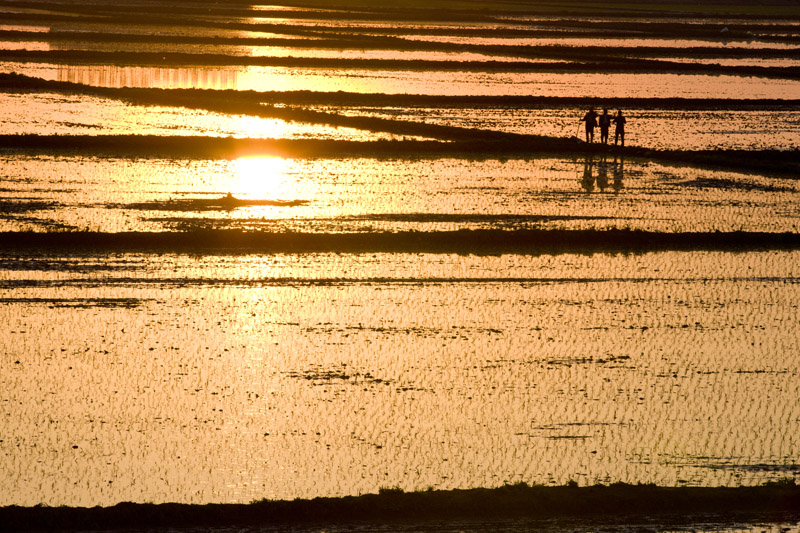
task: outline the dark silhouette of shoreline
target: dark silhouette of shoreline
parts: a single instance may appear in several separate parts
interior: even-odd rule
[[[262,501],[249,504],[216,504],[198,505],[171,503],[159,504],[121,503],[112,507],[77,508],[63,507],[0,507],[0,530],[13,531],[174,527],[208,527],[262,525],[285,526],[348,524],[401,524],[467,520],[471,519],[492,520],[561,518],[566,520],[580,518],[601,521],[615,520],[627,524],[646,519],[667,523],[673,522],[692,523],[715,513],[717,520],[739,522],[751,520],[794,521],[800,519],[800,487],[793,482],[772,482],[758,487],[671,487],[619,484],[579,487],[574,484],[553,487],[529,486],[523,483],[495,488],[442,491],[404,492],[399,489],[381,489],[380,494],[290,501]]]

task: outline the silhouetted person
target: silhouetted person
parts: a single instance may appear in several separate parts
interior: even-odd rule
[[[609,130],[611,123],[612,117],[608,113],[608,109],[604,109],[602,115],[600,115],[598,120],[600,131],[601,142],[605,144],[607,143],[609,136]]]
[[[594,188],[593,165],[593,159],[590,157],[586,157],[584,160],[584,170],[583,175],[581,181],[581,186],[587,193],[592,191]]]
[[[597,125],[597,119],[598,115],[593,108],[590,108],[586,115],[580,120],[585,122],[586,142],[589,143],[593,142],[594,129]]]
[[[608,168],[607,159],[605,154],[603,154],[598,164],[597,180],[597,185],[602,193],[607,188],[609,183],[608,176]]]
[[[623,115],[622,111],[619,109],[617,116],[612,119],[615,124],[615,146],[620,140],[621,146],[625,145],[624,139],[625,135],[625,129],[626,119]]]
[[[614,160],[613,177],[613,181],[612,186],[615,192],[619,192],[623,188],[624,170],[624,157],[620,157],[618,162],[616,156]]]

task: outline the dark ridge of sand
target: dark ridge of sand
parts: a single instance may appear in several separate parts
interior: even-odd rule
[[[60,203],[52,201],[46,200],[23,198],[6,198],[0,197],[0,217],[12,214],[18,215],[34,211],[49,210],[63,206]]]
[[[198,230],[183,232],[130,232],[112,233],[81,231],[68,231],[44,233],[30,232],[0,232],[0,250],[139,251],[189,253],[330,253],[445,253],[487,255],[510,253],[517,254],[600,253],[641,253],[655,251],[727,251],[800,250],[800,233],[728,232],[659,233],[636,230],[468,230],[425,232],[324,233],[266,232],[231,230]]]
[[[470,213],[464,214],[442,213],[380,213],[299,219],[288,214],[278,218],[266,218],[236,217],[233,213],[227,217],[188,217],[175,214],[160,216],[146,216],[143,221],[161,224],[165,231],[192,233],[199,231],[240,231],[262,233],[285,232],[287,227],[302,223],[312,234],[369,233],[369,229],[356,229],[344,230],[345,227],[368,227],[362,224],[353,226],[352,223],[366,223],[385,222],[407,224],[470,224],[479,225],[479,229],[506,230],[541,229],[544,224],[562,221],[624,221],[628,223],[637,218],[582,215],[537,215],[497,214],[490,215]],[[153,201],[151,211],[167,211],[167,206]],[[64,230],[60,227],[52,228],[39,224],[44,228],[37,231],[51,232]],[[128,205],[118,205],[108,204],[109,208],[129,208]],[[193,209],[194,212],[209,211],[212,209]],[[303,233],[303,230],[295,229],[295,233]],[[70,228],[74,231],[80,231],[80,228]],[[132,204],[138,209],[140,204]],[[16,216],[12,220],[17,221]]]
[[[107,508],[27,507],[12,506],[0,508],[0,530],[10,531],[176,527],[264,526],[360,524],[365,525],[418,523],[476,519],[499,520],[516,518],[609,519],[630,522],[647,518],[666,521],[699,519],[712,514],[739,521],[763,519],[768,514],[773,521],[794,521],[800,518],[800,488],[793,481],[754,487],[666,487],[620,484],[581,487],[568,485],[555,487],[529,486],[523,483],[492,489],[476,489],[406,493],[399,489],[381,489],[380,494],[292,501],[261,501],[248,504],[218,504],[196,505],[171,503],[159,504],[122,503]]]
[[[216,198],[186,199],[176,199],[161,201],[140,202],[124,204],[109,204],[108,208],[115,208],[139,210],[172,211],[196,211],[231,210],[242,207],[255,206],[294,207],[308,204],[307,200],[287,200],[241,199],[229,195]],[[0,210],[3,204],[0,203]]]
[[[38,304],[45,305],[50,308],[66,308],[79,309],[102,308],[124,308],[129,309],[140,307],[145,301],[151,301],[147,299],[131,298],[39,298],[35,297],[21,298],[11,298],[1,297],[0,303],[11,303]]]
[[[451,96],[400,94],[302,91],[250,91],[199,89],[121,88],[96,87],[72,82],[46,80],[15,73],[0,73],[0,90],[7,92],[54,92],[66,94],[83,94],[120,99],[143,105],[173,105],[186,107],[193,106],[219,105],[220,100],[229,103],[369,107],[409,107],[474,108],[500,107],[517,108],[599,107],[600,102],[607,108],[641,109],[720,110],[791,109],[800,108],[800,99],[760,99],[612,98],[521,96]]]
[[[444,134],[446,129],[456,140],[443,142],[406,140],[350,141],[303,139],[243,139],[224,137],[111,135],[79,136],[0,135],[0,153],[87,155],[103,157],[142,158],[186,158],[229,159],[252,155],[272,155],[297,158],[429,158],[456,157],[478,160],[492,159],[531,158],[544,155],[562,155],[588,157],[611,155],[644,159],[716,169],[725,169],[766,174],[795,179],[800,178],[800,150],[787,151],[773,150],[653,150],[635,147],[615,147],[597,143],[587,144],[575,138],[560,138],[438,126],[438,132]]]
[[[17,62],[51,63],[64,65],[99,64],[122,66],[151,66],[158,67],[173,66],[245,66],[412,71],[417,72],[434,71],[574,73],[643,73],[706,74],[759,77],[796,80],[800,78],[800,67],[731,66],[718,64],[686,63],[657,60],[611,57],[588,61],[539,62],[519,61],[457,61],[386,59],[353,59],[300,57],[236,56],[217,54],[198,54],[167,52],[160,53],[146,52],[111,52],[72,50],[31,51],[27,50],[0,50],[0,61]]]

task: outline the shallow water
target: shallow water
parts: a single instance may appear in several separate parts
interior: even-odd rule
[[[425,139],[420,137],[257,117],[249,115],[233,115],[183,107],[129,105],[123,101],[86,95],[46,93],[0,93],[0,134],[77,135],[194,135],[218,137],[300,139],[322,139],[364,141],[396,139]],[[627,145],[667,150],[730,149],[792,149],[800,144],[800,111],[790,107],[732,111],[723,109],[703,110],[624,109],[628,123]],[[525,109],[509,107],[445,108],[406,107],[356,108],[317,106],[312,109],[339,115],[377,117],[393,120],[557,137],[584,136],[577,119],[585,113],[585,109],[571,108],[547,109]],[[614,140],[612,127],[610,141]]]
[[[248,157],[231,160],[108,159],[87,157],[38,157],[7,155],[3,162],[4,176],[0,181],[0,230],[89,229],[95,231],[156,231],[199,228],[226,228],[325,233],[419,230],[558,228],[629,228],[672,232],[695,231],[797,231],[800,215],[799,186],[796,181],[736,173],[667,166],[645,161],[608,158],[555,158],[475,161],[462,159],[285,159],[277,157]],[[286,204],[211,208],[198,204],[230,193],[238,199],[271,201]]]
[[[99,52],[181,53],[188,54],[208,54],[238,57],[280,57],[391,60],[409,60],[409,52],[405,50],[382,49],[378,50],[313,48],[313,41],[309,41],[305,47],[265,46],[251,46],[158,43],[82,42],[58,41],[51,43],[36,41],[0,41],[0,50],[29,50],[38,51],[61,50],[75,50]],[[506,61],[543,63],[549,61],[524,59],[512,56],[492,55],[470,52],[453,52],[413,51],[413,59],[421,61]]]
[[[0,134],[15,135],[127,135],[194,136],[287,139],[323,139],[361,141],[389,140],[400,138],[393,134],[259,117],[248,115],[235,115],[181,107],[132,105],[120,100],[85,95],[48,93],[0,93]],[[410,139],[419,137],[403,136]]]
[[[754,149],[793,149],[800,144],[800,110],[788,106],[783,108],[746,110],[623,109],[627,120],[626,144],[663,150]],[[586,113],[586,109],[570,108],[548,109],[523,109],[507,106],[499,107],[461,108],[457,107],[437,108],[319,108],[355,116],[376,116],[386,118],[460,127],[559,137],[585,137],[583,124],[578,120]],[[595,106],[602,113],[603,102],[599,98]],[[614,116],[619,109],[611,107],[608,112]],[[610,131],[610,142],[614,142],[614,127]],[[596,129],[595,140],[600,141],[600,131]]]
[[[313,88],[320,92],[341,91],[362,93],[454,95],[515,95],[614,98],[685,98],[784,99],[800,93],[800,81],[724,75],[666,74],[545,73],[373,70],[249,66],[222,68],[214,67],[153,68],[136,66],[84,65],[65,66],[52,64],[0,62],[0,72],[14,72],[38,78],[106,87],[185,88],[287,91]]]
[[[0,417],[15,421],[0,443],[1,504],[102,505],[125,501],[229,501],[374,492],[385,485],[412,489],[493,486],[520,481],[544,483],[630,481],[677,485],[751,484],[797,474],[800,430],[797,302],[800,295],[799,252],[743,253],[666,253],[635,256],[503,256],[395,255],[156,256],[146,255],[1,257],[0,313],[9,333],[0,340],[3,372]]]

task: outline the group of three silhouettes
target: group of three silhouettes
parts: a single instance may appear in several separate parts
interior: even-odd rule
[[[593,108],[590,108],[586,115],[580,120],[585,122],[586,142],[590,143],[594,141],[594,129],[599,126],[601,135],[600,141],[604,144],[608,142],[610,123],[615,122],[615,134],[614,145],[620,144],[624,147],[625,127],[626,119],[620,109],[617,115],[612,117],[608,113],[608,109],[603,109],[603,114],[599,115],[595,112]]]

